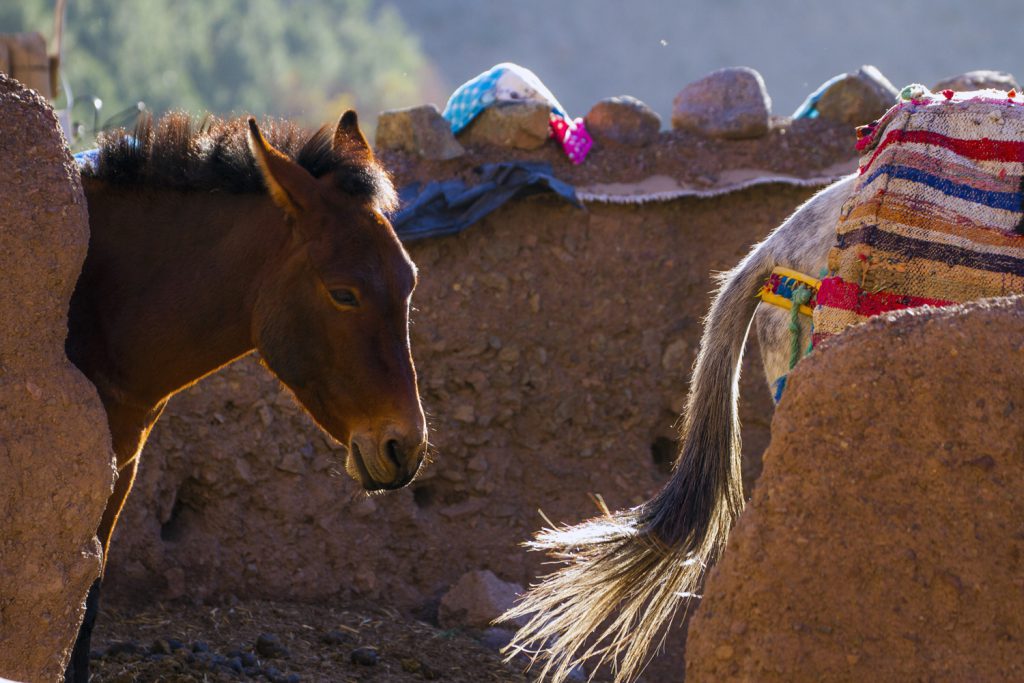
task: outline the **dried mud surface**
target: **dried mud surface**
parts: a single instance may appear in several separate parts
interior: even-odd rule
[[[113,465],[105,414],[93,386],[69,362],[64,354],[67,306],[87,250],[88,235],[85,204],[78,175],[49,105],[36,93],[0,73],[0,275],[0,510],[0,677],[34,681],[57,680],[82,617],[82,601],[99,571],[99,548],[94,536],[113,481]]]
[[[255,357],[241,360],[172,399],[142,455],[140,474],[114,539],[104,597],[107,604],[143,608],[154,601],[180,599],[212,605],[228,600],[272,599],[342,606],[351,598],[370,600],[434,624],[439,599],[467,570],[490,569],[502,579],[528,585],[545,567],[519,545],[544,524],[537,510],[560,522],[576,522],[597,512],[589,494],[599,493],[611,508],[635,505],[654,493],[667,478],[677,420],[712,287],[711,272],[730,268],[813,190],[772,184],[720,197],[623,206],[590,203],[584,211],[543,195],[512,202],[460,235],[414,243],[409,249],[420,270],[420,284],[413,300],[412,344],[431,430],[432,462],[412,486],[390,495],[366,498],[342,471],[343,451],[325,437]],[[604,150],[566,177],[576,183],[592,178],[637,180],[672,167],[679,178],[703,168],[748,167],[754,156],[776,171],[796,168],[813,147],[823,167],[850,160],[850,135],[819,126],[780,144],[778,138],[730,143],[705,142],[619,153]],[[758,473],[773,408],[753,348],[749,348],[743,379],[743,420],[748,484]],[[395,155],[386,158],[396,171],[396,185],[470,172],[473,164],[516,156],[504,150],[474,150],[460,162],[414,166]],[[671,680],[681,675],[681,633],[669,638],[669,652],[650,668],[650,680]],[[97,637],[118,623],[101,614]],[[552,144],[537,157],[561,163]]]
[[[776,414],[762,477],[721,561],[708,578],[704,600],[690,624],[687,657],[687,681],[1021,680],[1024,676],[1024,582],[1021,578],[1024,540],[1024,298],[1000,299],[876,320],[838,336],[797,366]]]

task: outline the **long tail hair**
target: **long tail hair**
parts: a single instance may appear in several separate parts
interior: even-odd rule
[[[757,304],[756,293],[775,265],[764,242],[721,279],[708,316],[694,370],[682,429],[680,450],[671,479],[653,499],[631,510],[603,515],[575,526],[544,529],[527,545],[564,562],[564,566],[543,578],[500,621],[530,617],[506,649],[509,658],[521,653],[544,660],[541,676],[562,682],[578,662],[611,663],[618,682],[633,680],[647,663],[652,644],[664,642],[663,629],[696,591],[707,566],[719,558],[733,523],[743,507],[737,403],[740,365],[750,323]]]

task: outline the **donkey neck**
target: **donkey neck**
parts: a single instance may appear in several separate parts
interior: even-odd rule
[[[252,350],[251,317],[254,300],[267,266],[280,254],[289,237],[279,211],[266,196],[116,188],[97,181],[85,182],[90,218],[91,237],[88,255],[72,302],[69,326],[69,356],[96,385],[104,401],[135,405],[141,414],[150,414],[172,394]]]

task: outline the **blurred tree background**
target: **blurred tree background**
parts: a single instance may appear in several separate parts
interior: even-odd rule
[[[355,107],[371,125],[380,110],[417,104],[434,97],[438,82],[415,37],[395,9],[367,0],[208,0],[199,3],[174,0],[69,0],[64,26],[63,73],[78,103],[73,117],[92,123],[92,109],[85,105],[95,96],[103,100],[101,121],[141,101],[155,113],[176,109],[196,112],[268,114],[296,119],[315,126],[337,117],[345,107]],[[0,32],[38,31],[52,41],[54,0],[21,0],[0,3]]]

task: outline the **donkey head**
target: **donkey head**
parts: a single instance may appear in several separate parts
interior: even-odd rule
[[[268,144],[253,118],[249,120],[249,144],[277,210],[285,223],[279,260],[269,265],[253,306],[253,338],[266,364],[291,390],[322,427],[349,448],[346,470],[369,491],[398,488],[412,481],[426,452],[426,429],[409,342],[408,328],[411,296],[417,280],[416,269],[383,212],[394,192],[358,127],[355,111],[344,114],[332,136],[333,155],[339,160],[334,168],[317,178]]]

